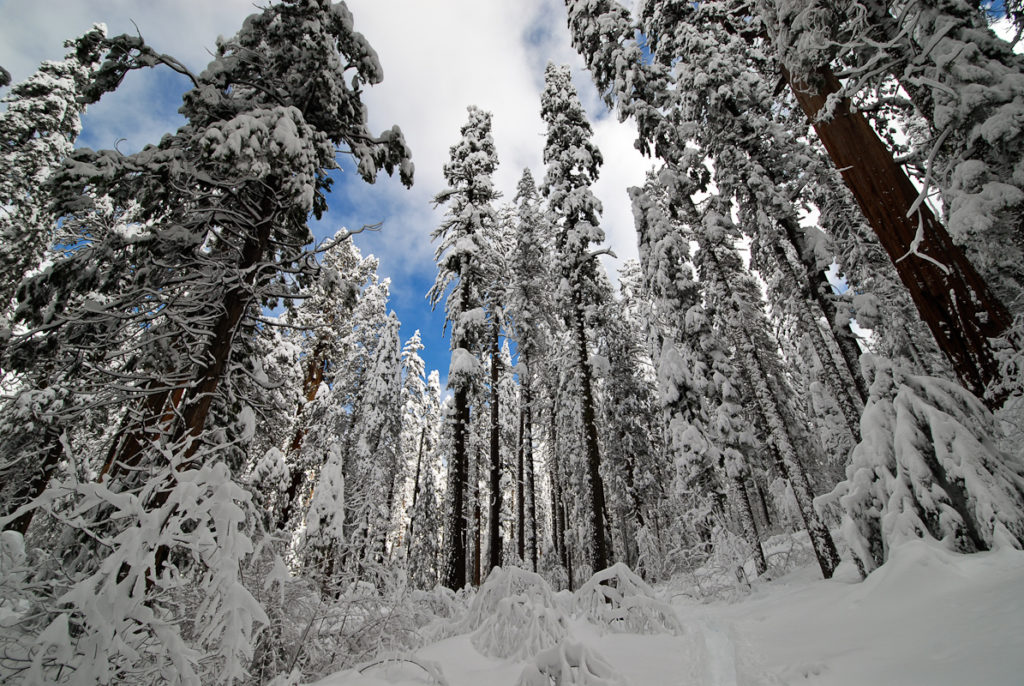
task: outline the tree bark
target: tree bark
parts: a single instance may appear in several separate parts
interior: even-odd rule
[[[517,451],[516,496],[516,540],[518,559],[524,562],[526,553],[526,546],[525,541],[526,537],[525,488],[525,447],[524,443],[525,433],[525,406],[520,406]]]
[[[831,71],[823,68],[809,78],[796,77],[783,68],[783,73],[798,101],[887,253],[939,347],[949,359],[962,384],[983,399],[987,388],[1000,377],[991,339],[999,337],[1010,327],[1010,317],[1006,308],[994,295],[924,202],[915,208],[919,193],[903,169],[894,160],[891,153],[861,114],[852,111],[847,97],[835,101],[831,116],[818,118],[829,97],[839,92],[842,86]],[[1001,399],[990,397],[985,400],[995,407]]]
[[[489,543],[488,572],[493,568],[501,566],[503,547],[500,524],[502,503],[499,410],[499,381],[501,364],[499,354],[499,326],[495,312],[492,324],[490,352],[491,361],[490,370],[490,421],[489,500],[488,517],[489,531],[488,535]]]
[[[411,514],[408,527],[406,544],[407,550],[411,551],[415,522],[415,510],[420,490],[420,479],[421,469],[424,452],[425,439],[427,430],[425,425],[421,430],[415,470],[414,487],[410,506],[409,510]]]
[[[449,472],[450,507],[448,514],[448,539],[446,547],[443,586],[453,590],[459,590],[466,585],[467,524],[465,514],[465,497],[468,481],[467,433],[469,429],[469,412],[468,389],[461,385],[454,391],[453,402],[453,454]]]
[[[744,479],[736,476],[733,480],[733,487],[737,497],[737,504],[743,529],[744,535],[754,557],[756,572],[758,576],[764,575],[768,568],[757,530],[748,491]]]
[[[604,533],[603,513],[605,509],[605,498],[603,481],[600,471],[600,456],[590,367],[582,305],[578,300],[579,296],[574,294],[573,321],[581,388],[582,419],[585,443],[588,482],[590,489],[590,522],[591,532],[590,559],[592,571],[596,573],[607,567],[607,546]]]

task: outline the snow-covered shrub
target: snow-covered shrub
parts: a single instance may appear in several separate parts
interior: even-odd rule
[[[414,590],[410,593],[410,600],[416,610],[424,615],[430,615],[434,618],[451,618],[467,609],[464,604],[454,591],[438,584],[432,591]]]
[[[567,617],[557,607],[541,605],[524,594],[500,599],[493,615],[489,616],[474,633],[470,640],[480,653],[493,657],[517,659],[525,659],[556,644],[565,637],[568,631]]]
[[[482,653],[493,657],[523,659],[530,657],[562,640],[568,632],[568,618],[559,606],[551,589],[540,575],[514,567],[498,568],[493,570],[472,600],[468,611],[461,621],[449,626],[449,635],[472,631],[472,643]]]
[[[498,607],[503,599],[520,596],[532,603],[544,607],[556,607],[552,591],[545,580],[538,574],[514,567],[495,567],[471,601],[467,614],[459,624],[461,631],[472,631],[478,628],[498,611]]]
[[[516,686],[623,686],[625,681],[608,663],[588,649],[584,644],[565,641],[537,655],[533,663],[525,667]]]
[[[652,634],[657,633],[683,634],[683,629],[671,606],[657,599],[652,588],[624,564],[618,563],[593,575],[575,594],[575,610],[597,624],[608,626],[615,632]]]
[[[854,450],[844,481],[822,500],[837,500],[844,509],[843,534],[864,574],[884,563],[892,546],[903,541],[928,536],[942,541],[949,549],[967,553],[1007,544],[1020,549],[1024,543],[1024,465],[997,447],[998,426],[982,402],[958,384],[936,378],[908,374],[897,365],[871,354],[861,357],[865,377],[873,380],[870,397],[861,420],[861,441]]]

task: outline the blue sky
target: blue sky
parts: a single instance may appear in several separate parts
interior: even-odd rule
[[[634,131],[607,114],[569,42],[564,6],[559,0],[519,0],[513,3],[465,0],[349,0],[356,26],[376,49],[384,71],[384,82],[366,91],[371,129],[378,131],[399,124],[411,146],[416,167],[416,185],[410,190],[383,174],[373,186],[365,184],[343,164],[329,202],[330,210],[314,229],[319,239],[341,228],[384,221],[382,231],[356,237],[362,253],[380,258],[380,275],[391,279],[391,306],[401,320],[403,341],[420,328],[428,370],[436,367],[445,379],[448,366],[448,342],[441,337],[442,312],[431,312],[424,297],[436,274],[429,234],[440,221],[444,208],[434,209],[430,199],[445,186],[441,170],[465,120],[467,106],[473,104],[494,113],[493,132],[501,166],[495,178],[497,187],[510,199],[523,168],[529,166],[538,180],[543,177],[542,151],[544,128],[538,112],[544,66],[549,61],[571,64],[578,89],[595,125],[595,138],[607,161],[595,190],[605,208],[603,228],[620,260],[605,259],[611,271],[624,259],[637,255],[626,187],[639,184],[651,163],[633,150]],[[139,31],[154,48],[179,58],[194,71],[204,68],[217,36],[233,34],[254,5],[248,0],[167,0],[158,3],[133,0],[0,0],[0,62],[18,81],[28,76],[41,60],[63,57],[62,41],[85,32],[93,22],[106,22],[111,33]],[[121,89],[87,111],[80,145],[132,152],[183,123],[176,110],[189,82],[166,69],[130,74]]]

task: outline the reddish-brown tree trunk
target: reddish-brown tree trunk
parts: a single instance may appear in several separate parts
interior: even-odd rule
[[[851,111],[849,99],[843,98],[836,102],[830,117],[818,118],[829,96],[839,92],[841,86],[834,74],[824,68],[807,79],[796,78],[784,69],[784,74],[796,98],[857,201],[864,215],[892,260],[922,317],[931,330],[939,347],[949,359],[962,384],[981,398],[999,373],[990,340],[1006,332],[1010,324],[1010,317],[1004,305],[999,302],[926,204],[922,203],[911,213],[920,193],[862,114]]]

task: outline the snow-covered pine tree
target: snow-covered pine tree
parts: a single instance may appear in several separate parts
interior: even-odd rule
[[[13,299],[25,276],[44,266],[46,251],[53,246],[59,229],[46,185],[69,153],[80,130],[80,115],[84,106],[76,99],[100,57],[97,44],[105,35],[104,29],[98,26],[78,40],[78,49],[68,54],[63,61],[47,61],[27,80],[13,86],[3,99],[7,107],[0,114],[0,234],[0,356],[12,334]],[[65,453],[61,438],[67,427],[55,417],[70,410],[73,394],[65,392],[59,379],[64,375],[58,365],[41,365],[33,372],[22,371],[10,387],[14,400],[7,405],[0,427],[0,481],[0,517],[8,515],[40,495]],[[31,521],[33,512],[28,510],[1,527],[24,533]],[[10,370],[12,366],[0,359],[0,368]]]
[[[885,562],[892,548],[905,540],[929,536],[958,552],[972,552],[1002,546],[1024,549],[1024,466],[1000,450],[993,439],[1001,433],[992,415],[978,399],[953,382],[906,373],[900,366],[878,356],[867,355],[861,360],[873,381],[869,402],[861,422],[862,440],[854,450],[846,479],[822,500],[838,500],[845,513],[842,530],[861,572],[867,574]]]
[[[876,130],[890,118],[909,132],[902,157],[941,194],[943,217],[954,240],[961,245],[1002,301],[1015,312],[1020,312],[1024,237],[1024,168],[1012,151],[1021,146],[1024,129],[1018,122],[1024,88],[1020,83],[1024,64],[1008,43],[995,36],[989,25],[1000,13],[987,13],[980,4],[918,0],[909,3],[875,2],[851,12],[850,3],[806,3],[793,17],[790,55],[808,62],[830,60],[844,66],[844,91],[876,119]],[[900,89],[893,93],[893,81]]]
[[[489,413],[488,467],[488,548],[487,571],[503,565],[503,542],[501,520],[503,505],[502,478],[503,470],[501,429],[502,419],[501,381],[508,368],[501,355],[501,339],[507,317],[505,310],[509,296],[511,239],[510,224],[507,211],[503,211],[500,217],[484,225],[482,249],[478,255],[482,273],[483,297],[488,319],[487,330],[488,387],[487,402]]]
[[[557,262],[556,271],[560,279],[559,295],[572,341],[574,359],[572,363],[579,385],[577,397],[586,464],[586,515],[590,528],[586,552],[591,569],[598,572],[609,564],[604,520],[605,501],[597,423],[595,396],[587,332],[593,315],[591,311],[602,295],[597,272],[601,268],[593,246],[604,240],[604,232],[598,227],[601,205],[589,188],[597,177],[603,158],[592,140],[592,130],[571,80],[568,67],[548,63],[545,72],[545,87],[541,100],[541,115],[548,127],[543,159],[547,167],[541,190],[546,198],[554,229]]]
[[[545,333],[552,310],[549,284],[553,281],[550,260],[551,237],[532,173],[524,168],[515,197],[515,244],[512,255],[511,282],[508,307],[512,334],[517,345],[517,371],[520,387],[521,436],[519,450],[523,466],[524,510],[520,516],[520,528],[524,530],[524,559],[529,559],[533,571],[537,571],[538,553],[537,500],[536,472],[534,456],[534,425],[537,414],[534,407],[536,367],[544,353]]]
[[[331,344],[329,367],[329,390],[323,388],[306,410],[305,432],[298,450],[289,454],[287,460],[292,477],[301,476],[298,484],[304,484],[307,475],[311,475],[308,488],[299,489],[299,493],[312,496],[285,501],[298,516],[285,527],[297,529],[304,520],[307,533],[303,555],[307,569],[322,583],[325,595],[333,591],[342,571],[352,574],[366,557],[368,501],[376,503],[368,490],[375,486],[366,481],[366,474],[377,466],[366,454],[381,440],[384,423],[375,404],[400,402],[389,395],[386,381],[373,376],[376,369],[383,377],[389,358],[398,355],[385,341],[398,335],[388,335],[389,319],[388,315],[389,279],[378,280],[374,273],[369,283],[358,296],[351,314],[347,332]],[[319,539],[307,535],[310,529],[330,534]],[[332,459],[335,464],[324,477],[320,473]],[[324,522],[311,522],[311,517],[324,515]],[[322,488],[319,482],[325,478],[330,484]],[[332,501],[345,507],[331,508]],[[400,390],[391,389],[397,396]]]
[[[407,568],[410,582],[414,587],[431,590],[440,582],[441,560],[440,535],[445,525],[438,496],[437,481],[441,453],[440,436],[442,418],[441,391],[438,371],[431,371],[420,405],[415,413],[419,418],[420,434],[416,449],[416,463],[409,515],[409,524],[406,547]]]
[[[81,128],[80,116],[85,106],[77,99],[100,58],[99,44],[105,36],[105,28],[96,25],[91,32],[66,45],[77,48],[60,61],[46,61],[25,81],[14,85],[3,98],[6,108],[0,112],[0,164],[4,170],[0,177],[0,258],[0,312],[5,316],[0,326],[0,346],[10,336],[6,320],[12,300],[23,278],[31,271],[41,267],[45,253],[53,244],[59,229],[56,219],[49,206],[51,197],[45,189],[46,183],[71,152]]]
[[[300,491],[308,473],[317,471],[325,454],[302,450],[307,431],[323,432],[324,412],[315,402],[319,394],[338,383],[338,393],[347,392],[350,371],[359,368],[353,358],[359,351],[357,325],[367,326],[368,315],[377,309],[382,298],[386,298],[386,285],[378,282],[376,272],[379,262],[374,256],[364,258],[344,232],[322,247],[323,253],[316,280],[299,306],[290,308],[283,318],[290,331],[290,341],[297,349],[302,377],[299,397],[292,408],[293,428],[285,433],[275,433],[278,449],[283,452],[287,473],[275,511],[276,527],[286,531],[293,513],[298,510]],[[287,444],[280,444],[280,436],[289,436]],[[341,432],[341,426],[335,426],[326,432]]]
[[[9,340],[4,367],[29,375],[45,364],[73,370],[63,388],[89,400],[88,408],[126,409],[125,419],[101,449],[74,458],[68,471],[29,506],[46,512],[57,530],[81,530],[50,551],[71,553],[56,565],[41,560],[40,609],[3,650],[24,660],[56,643],[65,657],[58,669],[80,681],[234,682],[242,678],[252,650],[253,630],[265,619],[261,607],[241,583],[240,568],[251,551],[251,495],[238,485],[239,467],[222,461],[220,453],[234,446],[231,432],[208,430],[208,418],[232,416],[247,425],[260,399],[244,396],[236,378],[252,371],[250,335],[261,307],[309,270],[307,217],[326,210],[327,170],[335,168],[338,150],[353,154],[362,177],[371,182],[379,169],[399,171],[411,183],[410,155],[397,128],[375,137],[367,128],[361,87],[381,80],[381,66],[344,5],[320,0],[286,0],[250,17],[235,37],[220,41],[211,67],[198,75],[133,35],[102,39],[105,61],[84,92],[88,103],[117,86],[129,70],[165,64],[194,83],[180,110],[188,122],[175,133],[135,154],[78,149],[54,178],[55,203],[74,250],[22,284],[16,316],[25,329]],[[97,234],[88,222],[104,202],[118,214],[137,205],[134,225]],[[181,625],[166,618],[187,597],[191,622]],[[77,427],[88,416],[82,411],[60,413],[59,421]],[[80,476],[99,473],[105,462],[109,467],[98,484]]]
[[[844,87],[834,72],[830,52],[820,41],[819,23],[799,16],[807,8],[795,3],[762,0],[743,4],[756,19],[750,38],[777,60],[793,96],[810,121],[820,139],[892,261],[934,337],[965,386],[982,397],[999,375],[992,340],[1006,333],[1011,324],[1009,311],[952,239],[942,223],[863,114],[857,111]],[[988,180],[985,164],[970,164],[960,170],[956,183],[963,183],[971,194]],[[966,123],[948,115],[956,108],[945,106],[937,135],[981,139],[961,130]],[[969,43],[950,38],[935,55],[943,64]],[[929,53],[938,47],[943,33],[953,27],[941,20],[925,44]],[[810,6],[810,16],[823,17],[817,2]],[[994,136],[995,141],[1005,134],[1009,142],[1015,138],[1007,128]],[[914,16],[914,7],[899,7]],[[998,44],[990,33],[989,46]],[[1019,194],[1011,205],[1024,201]],[[912,3],[919,7],[933,3]]]
[[[452,147],[444,172],[448,187],[435,196],[435,204],[447,206],[445,218],[431,236],[438,244],[435,255],[438,265],[438,276],[428,296],[433,307],[445,297],[446,326],[450,326],[452,358],[447,382],[454,395],[451,413],[453,455],[449,463],[449,480],[444,585],[458,590],[466,584],[466,516],[464,512],[468,482],[469,453],[470,393],[480,372],[479,355],[483,332],[481,328],[485,317],[482,305],[481,278],[483,266],[479,257],[487,228],[498,220],[492,203],[499,197],[491,178],[498,164],[491,132],[491,114],[470,106],[468,120],[461,130],[462,140]]]
[[[779,472],[791,488],[799,506],[800,515],[825,578],[830,578],[840,559],[829,531],[813,506],[813,495],[805,464],[812,461],[816,452],[791,404],[793,397],[777,354],[778,344],[772,340],[766,319],[761,311],[762,305],[758,285],[745,273],[733,243],[739,235],[736,227],[725,213],[722,200],[717,199],[693,227],[699,248],[695,259],[710,307],[714,310],[721,333],[728,338],[734,351],[734,358],[745,382],[740,387],[748,389],[747,406],[759,416],[766,434],[763,440],[775,454]]]
[[[649,335],[656,367],[660,402],[665,416],[666,444],[677,472],[676,490],[688,495],[690,502],[687,508],[695,528],[712,518],[712,510],[723,502],[727,483],[738,496],[736,500],[743,535],[753,555],[757,572],[764,573],[766,566],[751,508],[747,485],[749,474],[746,455],[752,449],[752,438],[742,416],[738,389],[743,385],[725,338],[713,328],[716,310],[695,277],[690,248],[691,236],[680,223],[688,209],[690,221],[696,221],[692,206],[684,198],[681,209],[669,194],[677,178],[667,169],[658,174],[651,173],[644,187],[630,189],[645,285],[652,297],[652,310]]]
[[[761,90],[770,97],[758,108],[744,107],[714,90],[706,96],[675,84],[677,76],[703,72],[708,64],[729,65],[745,59],[746,67],[734,83],[742,88],[757,80],[771,84],[781,63],[793,94],[816,128],[818,135],[886,250],[941,349],[949,357],[962,383],[981,394],[998,374],[990,338],[1005,332],[1010,323],[1006,309],[992,294],[928,208],[917,202],[918,192],[862,115],[851,110],[849,99],[839,99],[837,114],[827,120],[817,117],[830,93],[839,93],[841,87],[826,64],[807,64],[822,55],[815,51],[821,42],[799,39],[807,36],[789,26],[805,4],[734,0],[686,5],[666,0],[643,3],[644,24],[636,25],[626,10],[612,0],[593,2],[566,0],[574,43],[586,60],[601,91],[610,102],[616,102],[622,115],[637,119],[641,149],[656,154],[670,164],[680,157],[686,141],[718,129],[704,126],[704,118],[678,117],[680,105],[706,103],[729,110],[752,133],[769,131],[759,125],[780,110],[774,89]],[[722,60],[693,64],[689,57],[717,41],[733,46]],[[748,152],[760,141],[774,141],[776,136],[746,135]],[[654,59],[645,58],[635,36],[644,35]],[[659,46],[665,37],[669,47],[696,47],[659,53]],[[878,193],[876,179],[884,176],[889,193]],[[956,302],[972,302],[972,308],[961,308],[951,299],[956,292]],[[919,218],[923,232],[916,243]],[[916,259],[902,259],[911,252]]]
[[[643,538],[654,511],[665,498],[664,486],[669,482],[668,473],[660,458],[663,454],[659,441],[657,402],[653,365],[642,342],[642,331],[630,315],[625,301],[609,298],[601,313],[602,335],[598,342],[596,358],[604,362],[595,374],[599,382],[599,405],[608,490],[608,523],[617,553],[614,558],[624,561],[630,568],[637,569],[641,554],[637,544]],[[620,291],[628,292],[630,275],[620,273]]]

